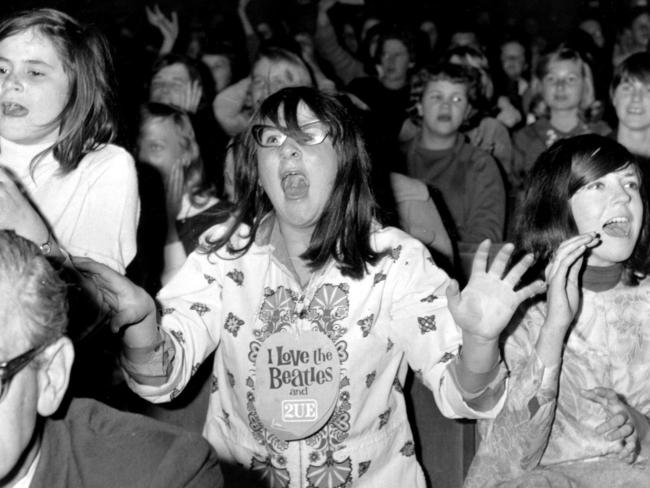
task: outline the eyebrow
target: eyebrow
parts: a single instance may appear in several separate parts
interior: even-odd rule
[[[47,62],[43,60],[37,59],[28,59],[26,60],[20,60],[20,62],[23,62],[32,65],[45,66],[54,69],[54,66]],[[1,56],[0,57],[0,61],[6,62],[12,64],[13,64],[13,61],[5,57]]]

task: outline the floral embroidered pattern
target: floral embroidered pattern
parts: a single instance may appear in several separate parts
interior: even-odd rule
[[[403,393],[403,389],[398,377],[395,377],[393,381],[392,386],[397,393]]]
[[[370,466],[371,462],[372,461],[365,461],[358,464],[358,477],[361,478],[368,470]]]
[[[243,285],[244,278],[244,274],[240,270],[234,269],[233,270],[226,273],[226,276],[239,286]]]
[[[346,287],[335,286],[331,284],[325,284],[318,289],[315,294],[308,307],[307,317],[317,329],[324,333],[335,343],[348,330],[341,325],[341,321],[347,317],[349,313],[349,305],[348,292]]]
[[[271,457],[264,459],[254,457],[251,461],[251,471],[257,475],[260,480],[264,480],[266,484],[269,488],[288,488],[290,481],[290,476],[289,471],[285,468],[278,467],[273,464]]]
[[[185,342],[185,340],[182,331],[172,330],[169,331],[169,332],[180,344],[184,344]]]
[[[180,389],[176,388],[175,388],[171,391],[170,396],[170,401],[174,400],[176,398],[180,395],[181,391]]]
[[[254,331],[254,335],[257,340],[262,342],[272,334],[290,328],[293,321],[294,312],[296,307],[296,302],[297,294],[291,290],[281,286],[275,291],[268,288],[265,289],[265,298],[259,313],[259,319],[264,324],[262,328]]]
[[[372,372],[366,376],[366,387],[369,388],[370,388],[374,381],[376,376],[376,371],[374,371]]]
[[[455,355],[449,352],[445,352],[439,361],[440,363],[444,363],[449,361],[453,359],[455,356]]]
[[[245,322],[232,313],[230,311],[227,316],[225,321],[224,328],[229,332],[235,337],[237,337],[239,329]]]
[[[164,308],[160,310],[161,317],[162,316],[167,315],[173,313],[175,310],[175,308],[171,307],[167,307],[169,308]]]
[[[203,275],[203,276],[207,283],[210,284],[214,283],[216,280],[213,276],[206,274]]]
[[[399,245],[396,247],[391,249],[390,254],[390,256],[393,261],[397,261],[398,260],[401,253],[402,247],[403,246]]]
[[[196,311],[198,315],[201,316],[210,311],[210,309],[207,305],[200,303],[195,303],[190,306],[190,310]]]
[[[357,323],[361,328],[363,337],[367,337],[370,331],[374,321],[374,314],[372,314],[358,321]]]
[[[393,341],[389,338],[388,337],[387,343],[387,347],[386,351],[388,352],[392,349],[394,345]]]
[[[388,423],[391,413],[391,408],[388,408],[386,411],[379,415],[379,419],[380,421],[379,426],[379,430],[380,430]]]
[[[229,371],[227,371],[227,379],[229,384],[231,388],[234,388],[235,384],[235,378],[233,374]]]
[[[328,451],[325,462],[321,465],[310,465],[307,470],[307,479],[309,482],[308,488],[334,488],[346,486],[351,480],[351,474],[352,470],[350,457],[348,457],[341,461],[335,461],[332,451]]]
[[[418,317],[417,319],[421,334],[424,334],[436,330],[436,315],[428,315],[430,316]]]
[[[212,374],[214,375],[211,375],[211,380],[210,391],[212,394],[218,391],[219,389],[218,379],[216,375]]]
[[[415,453],[415,447],[413,442],[411,441],[407,441],[404,445],[399,451],[403,456],[408,457],[413,456]]]
[[[222,409],[222,415],[221,417],[224,422],[229,429],[231,428],[230,418],[229,420],[230,415],[226,411]]]
[[[429,295],[421,299],[420,302],[427,303],[431,303],[435,300],[439,298],[438,296],[432,293],[432,294]]]
[[[378,273],[374,275],[373,286],[385,280],[386,280],[387,276],[386,274],[382,273]]]

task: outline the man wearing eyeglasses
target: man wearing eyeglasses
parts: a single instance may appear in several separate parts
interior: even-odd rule
[[[68,384],[74,353],[72,343],[65,335],[67,321],[66,285],[34,244],[10,231],[0,231],[0,487],[150,487],[222,487],[222,477],[215,455],[207,441],[199,436],[143,417],[116,411],[98,402],[87,399],[76,399],[60,409]]]

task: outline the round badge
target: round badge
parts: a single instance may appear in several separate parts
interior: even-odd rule
[[[260,418],[267,430],[286,441],[306,438],[321,429],[332,415],[338,397],[340,380],[340,363],[336,349],[330,339],[321,332],[311,331],[298,332],[286,331],[271,335],[261,346],[258,352],[256,362],[256,384],[255,407]]]

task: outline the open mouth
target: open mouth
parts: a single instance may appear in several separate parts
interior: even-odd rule
[[[307,193],[309,189],[309,183],[307,179],[303,174],[295,172],[290,172],[283,176],[281,180],[281,187],[286,197],[290,199],[298,199],[304,197]]]
[[[603,232],[610,236],[615,237],[622,238],[630,236],[631,224],[627,217],[615,217],[608,220],[603,224],[602,228]]]
[[[2,102],[1,106],[2,110],[2,114],[6,116],[17,117],[25,116],[28,112],[27,108],[17,103],[11,102]]]

